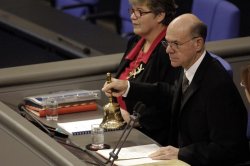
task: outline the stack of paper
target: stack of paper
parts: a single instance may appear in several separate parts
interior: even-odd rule
[[[69,122],[63,123],[59,123],[57,124],[59,128],[60,129],[61,129],[66,132],[72,135],[76,135],[89,134],[91,131],[91,125],[94,124],[99,124],[103,121],[102,120],[101,118],[97,119],[87,120],[81,121]]]
[[[177,159],[173,160],[153,160],[147,156],[154,152],[160,148],[158,145],[154,144],[146,144],[148,145],[144,145],[129,147],[122,148],[119,154],[118,155],[118,160],[114,161],[115,165],[120,166],[190,166],[190,165],[184,162]],[[107,159],[108,157],[109,159],[109,153],[114,149],[107,149],[103,150],[99,150],[96,152]]]
[[[150,163],[154,163],[162,161],[163,160],[153,160],[147,156],[160,148],[158,145],[154,144],[147,144],[149,145],[144,145],[129,147],[122,148],[119,154],[118,155],[118,160],[116,161],[115,162],[116,165],[121,166],[129,166],[141,164]],[[109,158],[109,153],[114,149],[105,149],[103,150],[98,150],[97,153],[106,158]]]

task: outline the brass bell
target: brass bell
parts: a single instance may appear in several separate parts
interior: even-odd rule
[[[109,130],[113,130],[122,128],[125,124],[125,122],[123,118],[122,117],[120,110],[119,104],[114,102],[113,98],[111,95],[109,98],[109,103],[108,103],[103,107],[104,113],[103,119],[101,124],[99,125],[105,129]],[[111,73],[107,73],[107,77],[106,79],[107,83],[111,83]]]

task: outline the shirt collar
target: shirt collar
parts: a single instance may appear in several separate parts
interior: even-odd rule
[[[196,71],[197,71],[198,68],[205,56],[206,52],[207,51],[204,51],[197,61],[187,70],[184,69],[184,73],[189,81],[189,85],[190,85],[194,76]]]

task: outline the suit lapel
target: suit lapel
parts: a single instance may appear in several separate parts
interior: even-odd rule
[[[182,110],[184,106],[190,98],[198,89],[199,85],[194,83],[191,83],[185,93],[185,94],[182,95],[182,100],[180,109],[182,112]]]
[[[188,101],[199,88],[201,84],[201,82],[204,76],[205,76],[204,72],[206,71],[208,67],[207,67],[210,61],[211,61],[211,57],[207,52],[206,54],[200,65],[197,70],[195,74],[191,83],[187,89],[185,93],[182,97],[182,100],[180,108],[180,113],[181,113],[184,107],[187,103]]]
[[[182,91],[182,79],[184,72],[183,74],[183,69],[182,72],[181,72],[178,80],[174,83],[174,88],[172,89],[176,89],[176,90],[173,97],[172,106],[172,111],[171,111],[173,116],[175,117],[179,112],[181,103]]]
[[[123,59],[121,61],[121,63],[120,63],[116,72],[115,78],[118,78],[125,69],[127,67],[128,67],[131,61],[127,59],[126,58],[126,57],[129,53],[135,46],[137,43],[141,38],[142,37],[136,36],[135,39],[134,38],[131,42],[130,39],[128,44],[129,48],[128,48],[123,56]]]
[[[115,77],[118,78],[128,65],[129,65],[130,61],[129,60],[125,60],[120,63],[122,64],[120,64],[118,69],[117,70]]]

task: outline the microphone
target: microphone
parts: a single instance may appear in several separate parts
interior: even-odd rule
[[[133,113],[134,114],[130,115],[130,119],[125,128],[120,138],[117,143],[112,152],[110,152],[110,156],[108,160],[109,161],[110,159],[111,163],[111,166],[115,163],[113,162],[118,159],[118,155],[120,151],[127,139],[130,133],[134,127],[137,122],[138,122],[140,117],[140,113],[145,110],[146,106],[140,101],[138,101],[134,107],[133,109]]]
[[[91,152],[86,151],[90,156],[91,157],[101,165],[106,166],[109,162],[111,166],[114,164],[115,160],[119,159],[118,158],[118,155],[120,151],[127,139],[130,133],[134,127],[137,122],[139,121],[140,113],[145,110],[146,106],[140,101],[138,101],[134,107],[133,109],[133,113],[134,114],[130,115],[130,119],[126,126],[125,127],[117,143],[113,149],[109,154],[109,158],[105,161],[107,162],[99,161],[97,160],[99,160],[97,157],[90,153]]]
[[[130,115],[130,119],[132,117],[135,121],[136,119],[136,123],[139,119],[142,111],[144,111],[146,107],[145,104],[144,104],[140,101],[138,101],[134,107],[133,109],[133,113],[134,114]]]
[[[36,121],[36,126],[41,128],[44,132],[48,134],[50,137],[55,138],[56,141],[63,144],[76,149],[81,151],[89,155],[89,153],[85,152],[87,151],[81,148],[82,147],[77,146],[71,142],[68,138],[68,135],[65,134],[57,131],[58,130],[52,129],[50,129],[41,122],[35,117],[29,113],[29,112],[25,107],[23,104],[19,104],[18,107],[20,111],[20,113],[23,117],[27,118],[26,115],[28,115],[35,123]],[[85,162],[94,165],[100,165],[98,161],[96,159],[95,161],[96,163],[91,162],[93,161],[83,160]],[[50,131],[51,130],[53,131]]]
[[[65,134],[56,130],[57,129],[48,129],[48,127],[46,126],[35,117],[29,113],[29,112],[25,107],[23,104],[19,104],[18,107],[20,111],[23,111],[21,112],[20,112],[22,116],[26,118],[26,114],[27,115],[37,124],[34,124],[39,126],[37,127],[39,127],[46,133],[51,137],[54,138],[54,137],[59,138],[68,138],[68,135]],[[50,131],[51,130],[53,131]]]

